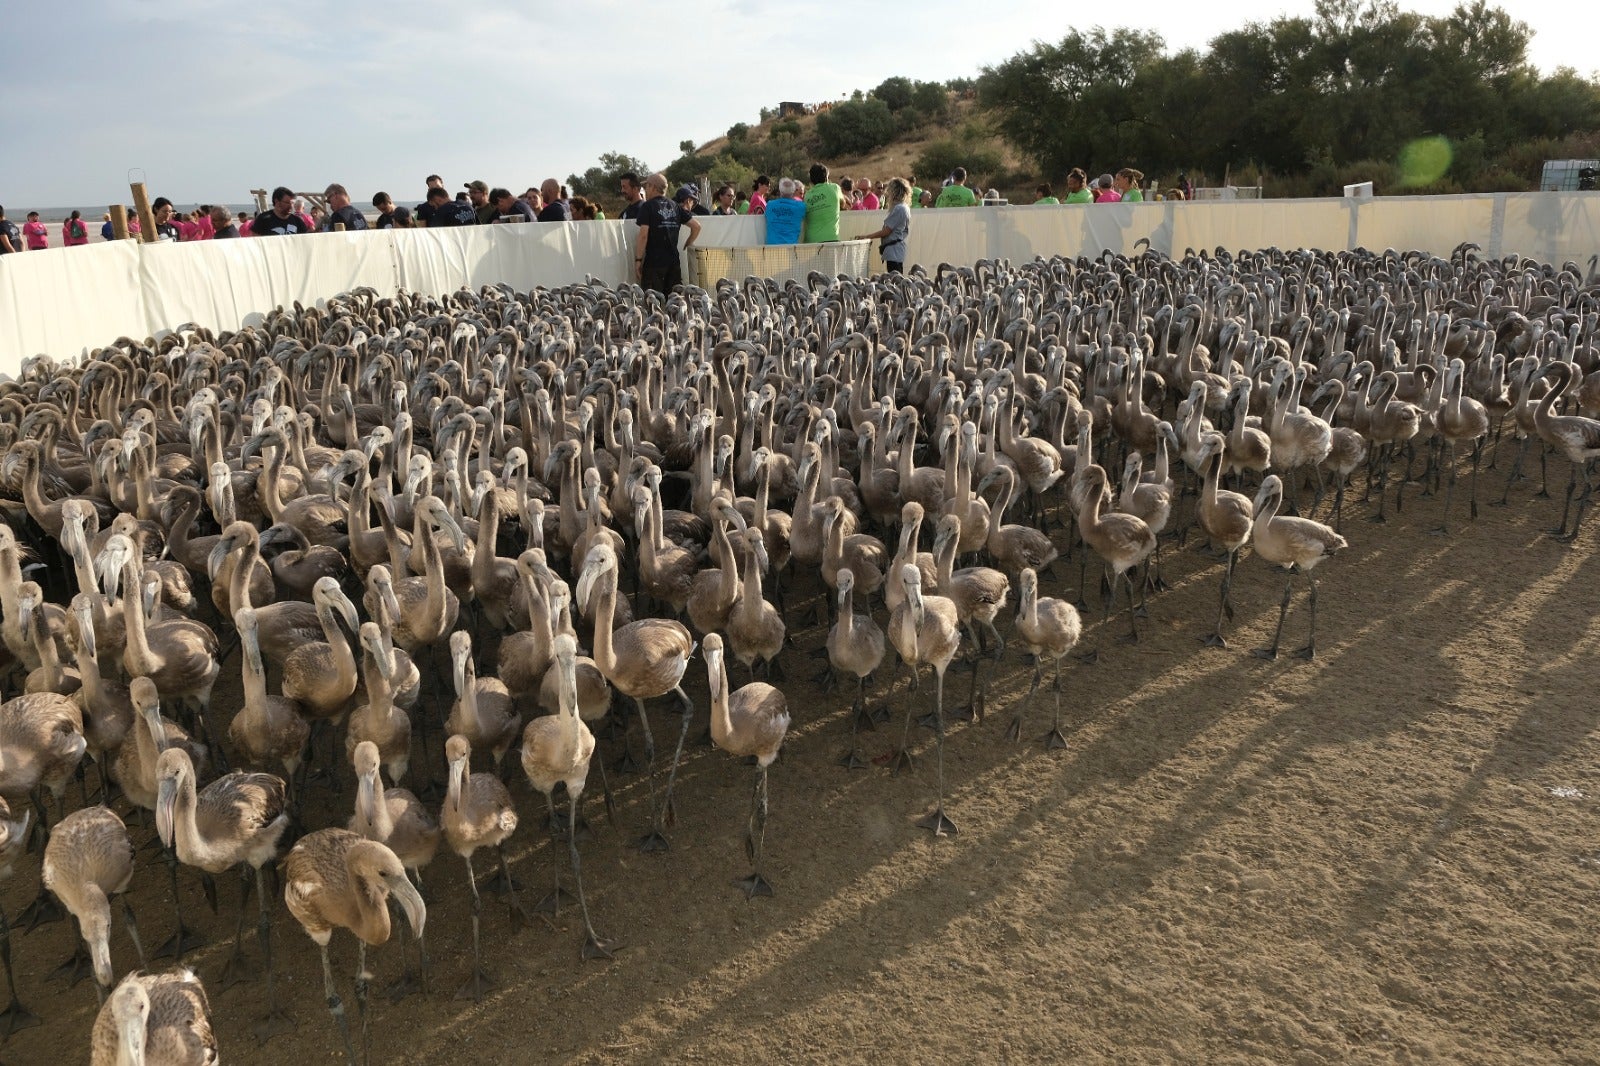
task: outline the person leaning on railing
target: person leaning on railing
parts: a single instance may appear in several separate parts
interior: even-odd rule
[[[881,239],[880,254],[884,261],[886,270],[892,273],[903,273],[907,250],[906,239],[909,233],[910,213],[907,201],[910,194],[910,185],[906,180],[896,177],[883,186],[889,209],[882,228],[872,233],[865,235],[866,239]]]
[[[790,245],[800,243],[807,209],[801,197],[804,188],[793,179],[785,177],[779,180],[777,196],[767,202],[764,213],[766,220],[766,243],[770,245]]]

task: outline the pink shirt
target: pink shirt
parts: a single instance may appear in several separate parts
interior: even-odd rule
[[[42,222],[36,221],[25,222],[21,229],[29,250],[40,250],[48,248],[48,232],[46,227]]]
[[[853,210],[877,210],[880,206],[880,201],[878,196],[874,193],[867,193],[854,205]]]
[[[80,219],[75,221],[69,219],[62,224],[62,235],[64,246],[68,247],[85,245],[89,242],[88,231],[88,224],[86,220]],[[71,230],[74,225],[80,226],[82,230],[82,236],[74,237]]]
[[[1096,191],[1094,203],[1107,203],[1120,202],[1122,198],[1120,193],[1113,189]]]
[[[748,214],[753,215],[757,215],[764,214],[766,209],[767,201],[766,197],[758,192],[753,192],[750,197]]]

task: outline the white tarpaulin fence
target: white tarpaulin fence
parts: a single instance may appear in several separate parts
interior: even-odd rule
[[[14,373],[24,358],[38,354],[71,359],[124,335],[143,338],[190,321],[214,329],[234,329],[279,306],[310,304],[363,284],[387,295],[403,289],[434,295],[490,283],[507,283],[520,290],[571,283],[592,276],[609,285],[631,279],[636,228],[629,222],[609,221],[432,230],[378,231],[178,244],[117,242],[0,256],[0,371]],[[1462,196],[1000,207],[914,212],[907,244],[908,265],[972,264],[979,259],[1136,252],[1141,238],[1168,255],[1203,248],[1417,249],[1445,256],[1464,240],[1474,242],[1491,258],[1515,252],[1545,261],[1583,263],[1600,251],[1600,193],[1524,193]],[[758,217],[702,217],[701,247],[734,248],[764,245],[764,220]],[[883,212],[854,212],[841,218],[841,236],[848,242],[880,228]],[[875,246],[867,270],[882,270]]]

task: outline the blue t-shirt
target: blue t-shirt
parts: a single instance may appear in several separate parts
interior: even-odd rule
[[[777,198],[769,201],[766,208],[766,243],[770,245],[799,244],[806,212],[806,203],[790,198]]]

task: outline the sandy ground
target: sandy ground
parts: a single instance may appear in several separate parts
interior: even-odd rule
[[[479,1004],[451,999],[469,965],[469,912],[462,863],[444,852],[427,873],[434,994],[371,1008],[374,1062],[428,1062],[1330,1062],[1600,1062],[1600,999],[1593,899],[1600,871],[1593,616],[1600,610],[1596,522],[1572,548],[1543,535],[1561,509],[1522,484],[1506,509],[1488,508],[1449,539],[1430,536],[1441,501],[1422,498],[1383,527],[1366,523],[1357,492],[1344,526],[1352,547],[1321,568],[1319,657],[1261,662],[1246,650],[1269,639],[1284,581],[1256,557],[1239,562],[1233,648],[1204,648],[1222,569],[1195,549],[1165,552],[1171,591],[1153,598],[1142,644],[1117,644],[1124,620],[1087,627],[1082,647],[1102,647],[1099,664],[1072,663],[1064,673],[1067,750],[1047,754],[1038,742],[1050,715],[1048,686],[1029,705],[1023,745],[1002,736],[1031,675],[1013,650],[995,677],[984,722],[954,726],[946,748],[956,837],[936,840],[913,824],[932,805],[932,733],[920,729],[916,772],[845,771],[849,694],[824,695],[808,679],[822,631],[805,629],[785,657],[794,729],[772,776],[767,868],[778,895],[750,902],[731,883],[747,871],[741,843],[753,769],[690,741],[670,853],[645,856],[627,847],[647,819],[642,778],[619,779],[619,818],[585,846],[584,865],[596,926],[621,943],[614,962],[580,962],[577,912],[511,935],[504,903],[487,899],[484,945],[496,988]],[[316,949],[279,904],[274,948],[296,1031],[258,1049],[248,1027],[260,1012],[260,983],[214,990],[237,902],[231,877],[222,880],[223,913],[212,918],[191,875],[183,877],[183,904],[213,941],[190,959],[209,983],[224,1059],[232,1063],[327,1062],[343,1054],[324,1004]],[[8,1064],[83,1060],[97,1003],[91,980],[70,989],[43,978],[70,950],[69,926],[57,923],[13,939],[21,998],[47,1021],[0,1047]],[[512,790],[525,819],[513,839],[513,867],[532,901],[567,859],[538,826],[539,798],[520,780]],[[143,851],[133,896],[148,944],[166,938],[173,920],[164,867]],[[353,793],[313,792],[311,826],[344,821]],[[870,757],[891,750],[908,693],[903,677],[892,694],[895,726],[862,736]],[[2,899],[14,916],[37,887],[37,859],[26,858]],[[333,961],[348,1001],[355,946],[337,935]],[[1283,648],[1301,645],[1307,621],[1299,588]],[[1077,589],[1076,560],[1043,581],[1045,594]],[[373,956],[380,985],[400,972],[394,943]],[[119,972],[136,961],[120,928],[112,945]],[[704,721],[705,669],[697,659],[689,678]],[[676,716],[654,707],[657,735],[675,735]],[[962,701],[968,675],[952,672],[949,703]],[[1564,488],[1567,465],[1551,460],[1551,484]]]

